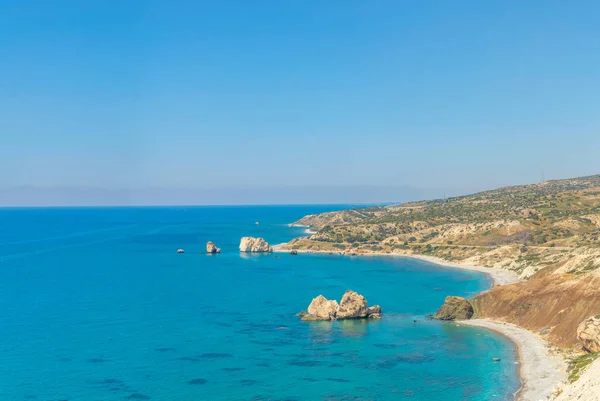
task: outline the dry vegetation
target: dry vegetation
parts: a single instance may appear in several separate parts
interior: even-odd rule
[[[568,272],[578,274],[600,267],[600,175],[582,178],[547,182],[540,184],[510,187],[444,200],[425,201],[385,207],[377,207],[307,216],[295,223],[310,226],[319,232],[309,238],[298,239],[291,245],[297,248],[328,250],[350,249],[355,253],[367,252],[412,253],[426,254],[454,261],[460,261],[492,267],[500,267],[516,271],[525,279],[545,267],[570,261],[560,273]]]

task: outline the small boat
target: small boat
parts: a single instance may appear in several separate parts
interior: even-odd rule
[[[177,253],[184,253],[184,249],[179,249],[178,248]]]
[[[258,227],[259,223],[258,221],[254,223],[256,224],[254,225],[257,225]]]
[[[493,361],[496,362],[500,361],[502,359],[498,358],[492,358]]]

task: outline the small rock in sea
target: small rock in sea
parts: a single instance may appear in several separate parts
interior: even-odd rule
[[[296,250],[292,250],[290,253],[290,255],[297,255],[298,253],[298,251]]]
[[[216,246],[212,241],[208,241],[206,245],[206,250],[207,254],[216,254],[221,252],[221,249],[217,247]]]
[[[492,358],[493,361],[496,362],[500,361],[502,359],[498,358]]]
[[[179,249],[178,248],[177,253],[184,253],[184,249]]]

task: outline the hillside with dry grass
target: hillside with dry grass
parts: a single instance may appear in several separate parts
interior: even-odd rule
[[[306,216],[294,224],[310,226],[317,234],[294,240],[287,245],[288,249],[355,254],[381,253],[386,254],[417,254],[434,256],[453,262],[506,269],[516,272],[524,282],[511,286],[497,287],[482,296],[477,303],[479,315],[514,322],[534,330],[541,330],[553,342],[562,346],[572,345],[575,341],[572,325],[585,316],[600,313],[600,289],[598,283],[600,260],[600,175],[553,181],[529,185],[508,187],[455,198],[407,203],[398,205],[357,209]]]

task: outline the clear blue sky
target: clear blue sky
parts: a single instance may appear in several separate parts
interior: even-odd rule
[[[482,188],[539,181],[543,170],[548,179],[600,173],[600,1],[580,1],[270,1],[0,1],[0,186],[86,186],[117,189],[152,187],[200,188],[263,185],[409,185],[424,188]]]

